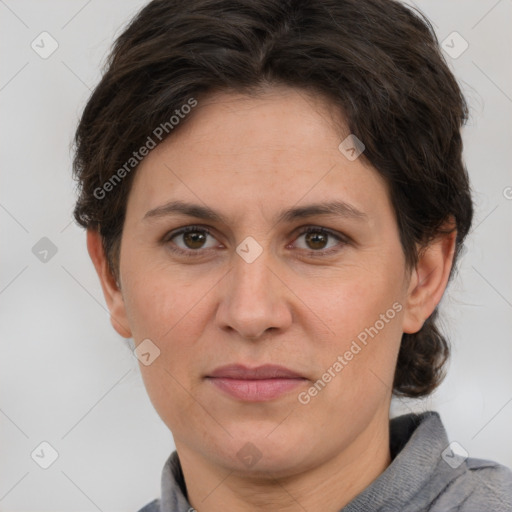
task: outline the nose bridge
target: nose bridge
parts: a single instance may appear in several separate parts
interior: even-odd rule
[[[268,249],[266,255],[261,254],[253,261],[248,261],[238,255],[234,259],[233,285],[236,293],[240,293],[244,295],[251,292],[255,295],[262,294],[267,295],[272,286],[268,279],[272,275],[270,258],[268,256]]]
[[[273,257],[269,248],[264,248],[254,240],[246,239],[237,248],[237,252],[233,256],[233,265],[224,289],[218,313],[218,320],[223,328],[231,328],[237,331],[242,336],[248,338],[257,338],[270,328],[284,328],[291,319],[284,294],[286,289],[275,274]]]
[[[270,252],[267,247],[265,250],[256,248],[250,241],[240,244],[237,248],[237,253],[234,257],[234,266],[232,274],[232,280],[230,284],[230,296],[242,307],[252,303],[253,311],[267,307],[274,301],[275,286],[273,286],[271,276],[273,276],[271,269],[272,264]]]

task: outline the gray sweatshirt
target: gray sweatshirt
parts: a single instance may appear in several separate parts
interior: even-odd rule
[[[408,414],[390,420],[390,445],[392,462],[382,474],[339,512],[512,512],[512,470],[495,462],[479,459],[465,458],[462,450],[449,443],[445,430],[437,412],[427,412],[420,414]],[[184,479],[177,453],[173,451],[163,468],[161,497],[142,508],[139,512],[194,512],[188,501]]]

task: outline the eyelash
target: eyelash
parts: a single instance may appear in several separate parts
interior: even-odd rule
[[[162,242],[167,245],[169,250],[175,253],[189,257],[195,257],[202,256],[213,248],[192,250],[185,250],[178,247],[172,247],[169,243],[172,239],[189,232],[193,232],[198,231],[204,234],[213,236],[210,230],[206,227],[196,225],[198,226],[188,226],[166,234]],[[342,246],[347,245],[351,240],[347,237],[322,227],[307,226],[298,233],[297,238],[305,234],[314,233],[318,233],[332,237],[339,241]],[[316,257],[325,257],[341,250],[338,243],[338,245],[332,248],[324,250],[312,251],[307,252],[307,256]]]

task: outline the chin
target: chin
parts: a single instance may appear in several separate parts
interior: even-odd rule
[[[317,449],[310,441],[315,438],[312,434],[279,427],[283,430],[279,432],[267,428],[250,430],[244,429],[243,433],[236,434],[231,430],[233,437],[228,444],[222,445],[218,444],[213,455],[217,464],[224,466],[230,471],[235,471],[238,475],[242,474],[248,477],[269,479],[290,476],[306,470],[310,465],[314,465]],[[296,449],[300,445],[300,450]],[[268,432],[272,432],[269,436]]]

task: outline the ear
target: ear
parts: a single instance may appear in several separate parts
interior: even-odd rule
[[[456,238],[455,221],[451,221],[440,228],[446,232],[441,233],[425,247],[420,251],[417,264],[411,275],[408,289],[403,322],[403,333],[414,333],[419,331],[428,317],[432,314],[442,297],[448,282],[455,252]]]
[[[104,250],[101,236],[98,230],[87,229],[87,246],[89,254],[99,277],[103,292],[110,314],[111,323],[115,330],[124,338],[131,338],[132,336],[127,318],[123,296],[115,279],[110,270]]]

